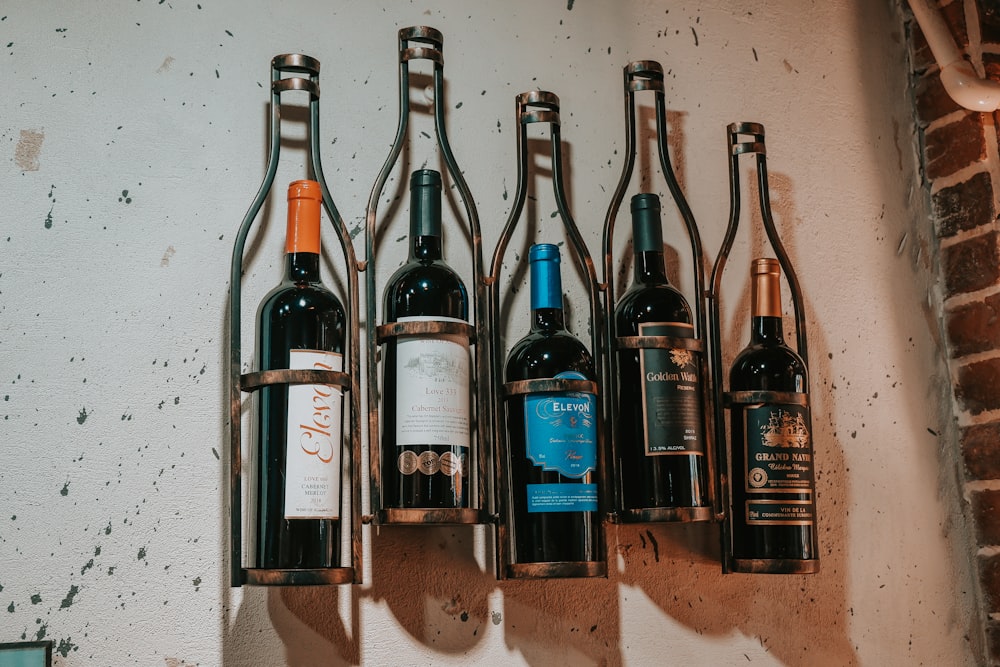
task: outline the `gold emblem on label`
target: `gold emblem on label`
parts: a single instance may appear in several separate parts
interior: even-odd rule
[[[418,455],[418,467],[421,473],[428,475],[432,475],[436,473],[440,470],[440,460],[438,454],[432,451],[424,451]]]
[[[398,470],[405,475],[412,475],[418,470],[418,458],[415,452],[409,451],[403,451],[399,456],[397,462]]]
[[[460,472],[462,465],[460,458],[452,452],[442,453],[439,460],[440,462],[440,469],[443,474],[450,476]]]
[[[761,438],[764,445],[772,447],[791,448],[804,448],[810,446],[810,436],[808,427],[801,414],[793,415],[784,410],[779,409],[770,413],[769,420],[767,424],[761,426]]]
[[[754,468],[749,471],[748,480],[750,485],[755,488],[760,488],[766,485],[768,481],[768,477],[765,469],[759,468]]]

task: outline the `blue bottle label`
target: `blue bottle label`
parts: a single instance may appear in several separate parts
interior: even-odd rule
[[[574,392],[549,392],[529,395],[525,399],[526,454],[529,460],[546,471],[554,471],[569,479],[564,483],[528,485],[528,512],[543,512],[597,511],[597,485],[582,481],[586,475],[597,469],[596,395]],[[587,379],[581,373],[570,371],[556,374],[556,379]]]

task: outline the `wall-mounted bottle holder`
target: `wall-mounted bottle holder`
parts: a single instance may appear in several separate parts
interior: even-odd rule
[[[598,542],[595,549],[599,561],[517,562],[515,543],[517,526],[513,516],[514,492],[511,481],[511,457],[504,430],[506,403],[514,397],[555,392],[576,392],[596,395],[600,401],[599,381],[546,378],[504,383],[504,350],[501,341],[501,277],[503,262],[513,233],[521,216],[527,195],[529,170],[527,126],[536,123],[548,123],[550,127],[552,183],[559,217],[572,247],[575,260],[585,274],[590,313],[591,348],[597,377],[601,379],[605,365],[601,342],[602,315],[598,281],[595,266],[569,210],[564,190],[558,97],[551,92],[533,91],[517,95],[515,101],[518,171],[514,203],[493,255],[490,274],[486,280],[489,288],[490,346],[492,389],[494,464],[497,474],[497,572],[500,579],[521,579],[607,576],[603,528],[597,527]],[[607,460],[603,439],[604,427],[598,414],[597,427],[597,457],[600,506],[597,517],[606,515]]]
[[[707,521],[720,517],[721,506],[712,507],[713,500],[717,498],[714,453],[713,423],[711,419],[712,391],[703,357],[705,353],[706,316],[702,298],[705,272],[701,240],[697,225],[672,168],[668,149],[665,93],[663,68],[657,61],[645,60],[630,63],[624,67],[624,87],[626,142],[623,170],[606,214],[603,239],[605,292],[605,346],[609,353],[605,383],[609,389],[605,403],[605,414],[609,416],[610,459],[613,471],[614,491],[612,519],[623,523],[646,522],[684,522]],[[622,469],[622,449],[625,444],[617,442],[619,380],[618,367],[619,355],[647,349],[685,349],[697,358],[702,392],[705,447],[704,455],[707,485],[707,502],[699,506],[656,506],[637,508],[626,508],[622,490],[628,479],[629,472]],[[637,149],[636,108],[636,92],[652,91],[655,101],[656,141],[660,168],[676,208],[683,221],[690,241],[695,299],[688,299],[695,312],[695,336],[688,338],[660,336],[617,336],[615,321],[615,295],[614,231],[618,212],[633,174]]]
[[[443,35],[438,30],[423,26],[402,28],[398,33],[399,75],[399,118],[396,136],[387,158],[373,186],[366,211],[366,277],[368,365],[369,465],[373,514],[363,519],[382,525],[478,524],[491,522],[487,500],[489,449],[489,397],[488,390],[489,356],[485,348],[487,312],[480,225],[474,201],[447,139],[445,121]],[[376,287],[377,267],[376,237],[378,204],[386,183],[406,144],[410,107],[410,84],[409,63],[414,60],[430,60],[433,64],[433,113],[438,147],[447,167],[448,175],[458,191],[464,207],[473,256],[473,304],[475,328],[468,323],[445,321],[420,321],[392,322],[377,326],[380,295]],[[475,373],[476,437],[470,448],[470,469],[475,469],[468,508],[424,508],[387,506],[383,485],[383,453],[381,449],[380,400],[377,351],[386,341],[403,336],[437,336],[456,335],[465,338],[475,350]]]
[[[722,277],[739,227],[741,206],[741,187],[739,173],[739,157],[754,154],[761,218],[767,239],[776,256],[789,288],[794,312],[797,352],[807,366],[808,354],[803,298],[796,275],[778,234],[771,213],[763,124],[749,122],[730,124],[727,129],[727,142],[730,159],[729,169],[730,191],[730,217],[722,246],[714,264],[707,299],[709,303],[711,362],[713,384],[718,395],[714,409],[716,432],[720,440],[726,440],[725,411],[756,404],[783,404],[808,406],[808,386],[801,392],[753,391],[724,391],[720,305]],[[722,525],[722,539],[723,573],[738,572],[782,574],[806,574],[818,571],[819,559],[739,559],[734,557],[733,533],[732,482],[735,472],[731,476],[729,466],[733,456],[724,443],[717,447],[717,464],[721,480],[721,502],[727,513]]]
[[[300,54],[286,54],[272,58],[269,145],[269,158],[263,182],[242,222],[235,241],[231,265],[229,331],[231,347],[230,366],[230,445],[231,585],[304,585],[360,583],[361,565],[360,469],[357,464],[361,455],[359,308],[357,264],[349,233],[335,206],[324,178],[320,159],[319,112],[319,60]],[[347,372],[308,370],[271,370],[241,374],[241,291],[245,242],[249,233],[270,191],[277,171],[281,141],[281,94],[290,91],[303,91],[309,94],[309,145],[311,178],[320,184],[324,209],[337,235],[347,267],[348,319],[346,323],[349,367]],[[311,569],[271,569],[245,565],[243,559],[243,523],[244,519],[241,423],[243,396],[267,385],[321,384],[336,385],[349,394],[349,436],[342,441],[349,467],[347,490],[342,492],[341,507],[347,495],[350,499],[350,520],[341,520],[339,540],[351,542],[350,566],[340,562],[335,567]]]

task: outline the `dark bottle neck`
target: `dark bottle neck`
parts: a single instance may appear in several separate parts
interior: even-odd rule
[[[442,244],[440,236],[420,235],[411,235],[410,254],[409,261],[429,261],[440,260],[442,257]]]
[[[412,173],[410,181],[410,254],[409,261],[429,261],[440,260],[442,256],[441,231],[441,212],[442,184],[440,174],[433,170],[422,169]]]
[[[655,251],[643,251],[636,253],[634,267],[634,283],[641,285],[669,284],[665,271],[665,265],[663,253]]]
[[[784,344],[782,318],[779,316],[753,316],[751,322],[751,342],[754,344],[777,345]]]
[[[532,310],[532,315],[531,332],[551,332],[565,330],[564,313],[563,308],[536,308]]]
[[[286,269],[285,274],[288,281],[296,283],[315,283],[320,281],[319,255],[315,253],[301,252],[286,254]]]

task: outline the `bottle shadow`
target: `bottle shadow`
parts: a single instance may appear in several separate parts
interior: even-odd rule
[[[440,527],[384,526],[373,528],[371,536],[372,561],[371,586],[368,596],[373,602],[385,604],[399,626],[418,642],[442,654],[461,654],[469,651],[481,641],[491,620],[488,599],[496,584],[492,574],[492,563],[484,571],[475,556],[487,526],[452,526]]]

